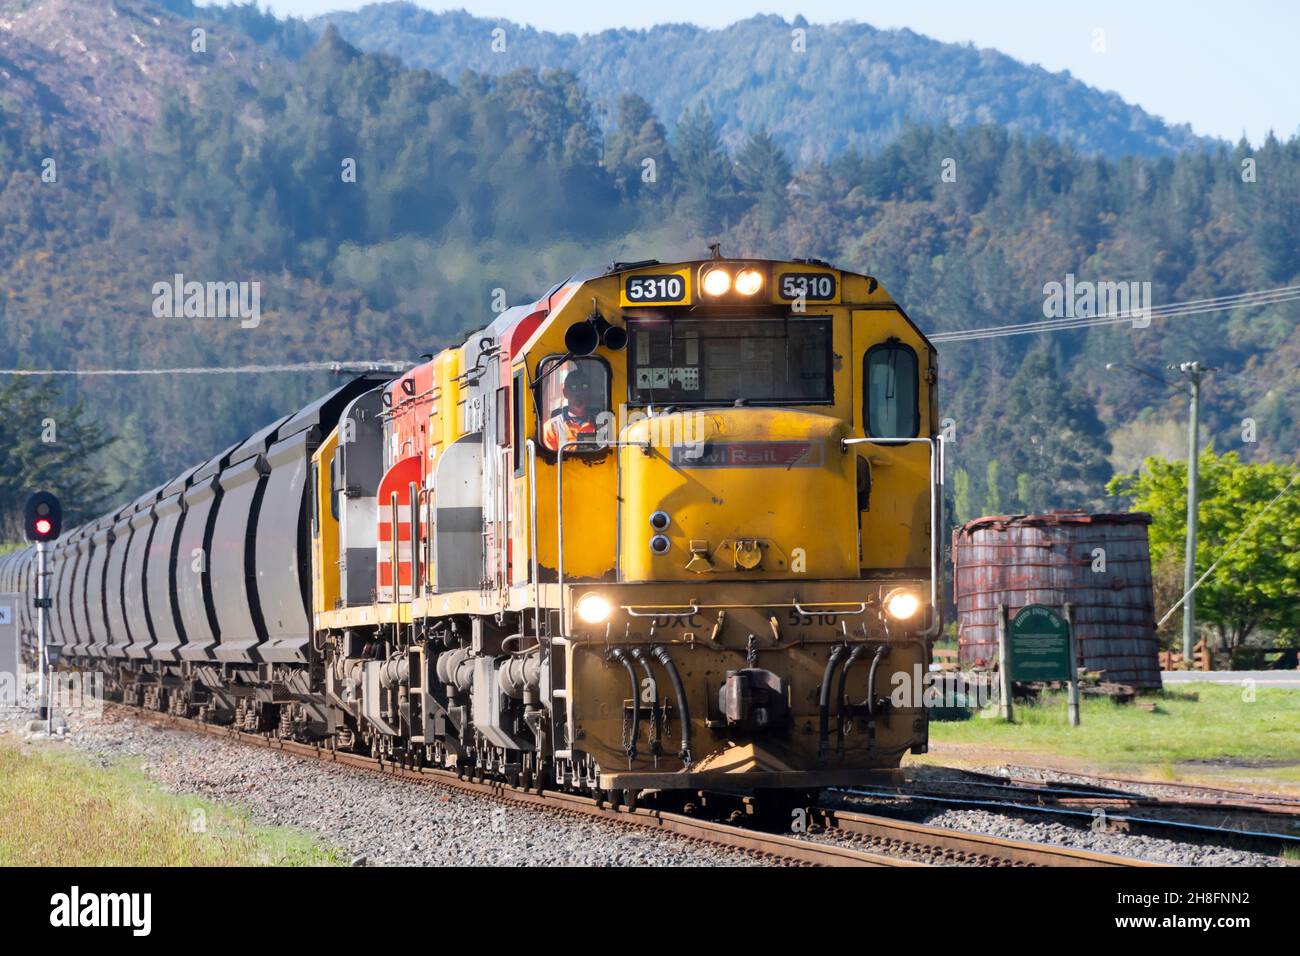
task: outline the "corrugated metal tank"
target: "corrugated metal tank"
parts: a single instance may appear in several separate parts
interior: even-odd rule
[[[1144,688],[1161,687],[1155,626],[1148,535],[1149,515],[1141,513],[1117,514],[1058,513],[1043,515],[988,517],[972,520],[953,532],[954,585],[960,658],[965,665],[997,662],[997,605],[1006,603],[1011,616],[1028,604],[1041,604],[1061,610],[1070,602],[1083,667],[1104,672],[1104,679]],[[1095,550],[1104,548],[1105,570],[1094,570]]]

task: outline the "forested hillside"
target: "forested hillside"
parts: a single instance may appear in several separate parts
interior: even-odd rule
[[[333,23],[347,40],[368,51],[389,53],[453,79],[466,69],[497,76],[518,68],[570,70],[611,120],[620,94],[635,93],[646,98],[661,118],[672,124],[688,109],[702,105],[716,112],[724,141],[737,148],[751,129],[764,126],[797,161],[833,156],[847,147],[872,150],[893,141],[909,122],[961,126],[990,123],[1030,135],[1043,134],[1091,152],[1157,155],[1204,144],[1188,128],[1169,125],[1114,95],[1091,88],[1065,73],[1053,74],[991,50],[936,41],[907,30],[879,30],[865,23],[809,24],[800,17],[756,16],[717,31],[686,24],[664,24],[645,30],[609,30],[582,36],[544,32],[506,21],[473,16],[462,10],[437,13],[403,2],[388,2],[319,17],[312,27]]]
[[[580,268],[617,259],[697,257],[716,239],[730,255],[816,256],[879,277],[927,332],[1043,320],[1044,286],[1072,274],[1094,281],[1150,281],[1155,304],[1300,283],[1300,140],[1108,159],[1044,136],[1030,138],[997,125],[904,127],[882,148],[802,161],[764,128],[698,106],[676,118],[635,94],[619,97],[603,127],[590,95],[574,74],[558,71],[442,76],[351,47],[332,29],[317,40],[300,24],[286,26],[245,7],[213,12],[171,0],[168,8],[141,0],[0,0],[0,71],[27,79],[0,89],[0,367],[158,368],[385,358],[412,360],[489,321],[495,289],[522,303]],[[959,515],[1102,504],[1107,478],[1151,452],[1181,453],[1185,406],[1156,382],[1103,370],[1109,360],[1158,368],[1192,358],[1223,368],[1207,381],[1204,415],[1216,446],[1252,459],[1295,455],[1300,353],[1296,303],[1115,327],[957,343],[941,347],[943,415],[955,420],[953,500]],[[109,482],[135,494],[330,386],[329,373],[60,379],[116,442],[102,453]],[[154,286],[179,274],[196,281],[261,283],[260,322],[156,316]],[[74,19],[95,60],[72,54],[51,12]],[[41,423],[9,420],[0,426],[24,434]],[[207,29],[205,52],[192,50],[195,26]],[[1257,441],[1244,444],[1242,420],[1255,420]],[[744,135],[731,143],[721,130],[739,121]]]

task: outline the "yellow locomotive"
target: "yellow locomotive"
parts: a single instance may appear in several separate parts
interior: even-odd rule
[[[312,658],[324,707],[300,702],[295,726],[342,746],[521,783],[605,791],[810,789],[861,782],[927,746],[927,716],[919,698],[898,705],[897,684],[919,678],[940,625],[936,595],[940,444],[936,433],[935,350],[876,280],[815,261],[730,260],[714,257],[678,263],[633,262],[574,276],[529,305],[509,309],[463,344],[352,400],[312,457]]]

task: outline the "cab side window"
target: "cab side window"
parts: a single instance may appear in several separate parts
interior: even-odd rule
[[[544,447],[553,452],[564,446],[566,454],[578,450],[577,446],[586,444],[599,445],[602,440],[602,418],[609,410],[609,372],[604,363],[594,358],[583,357],[561,362],[556,368],[556,360],[544,360],[542,371],[544,377],[540,386],[540,416],[541,440]]]
[[[917,355],[910,347],[896,341],[874,346],[868,350],[864,359],[864,418],[869,437],[886,438],[916,437],[919,430],[919,372]]]

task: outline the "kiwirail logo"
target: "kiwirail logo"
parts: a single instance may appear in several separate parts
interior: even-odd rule
[[[1151,282],[1127,282],[1076,280],[1074,273],[1068,273],[1063,282],[1049,281],[1043,287],[1043,314],[1047,319],[1086,318],[1109,316],[1131,318],[1134,329],[1149,327],[1151,320]]]
[[[77,885],[73,885],[68,893],[56,893],[51,898],[50,925],[57,928],[130,928],[135,937],[149,936],[151,929],[152,893],[82,893]]]
[[[261,320],[261,281],[187,281],[182,273],[176,273],[171,280],[156,281],[152,287],[153,300],[152,311],[156,318],[198,318],[215,319],[238,318],[243,329],[257,328]]]

